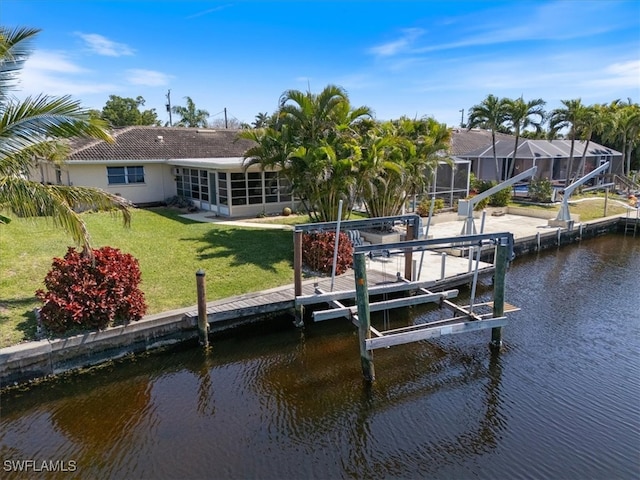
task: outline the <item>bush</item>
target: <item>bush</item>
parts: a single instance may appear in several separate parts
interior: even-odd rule
[[[45,278],[44,283],[48,291],[38,290],[35,294],[44,304],[40,312],[40,316],[44,326],[51,331],[59,333],[74,329],[102,329],[115,324],[138,320],[145,314],[147,308],[143,293],[138,287],[141,277],[138,261],[131,254],[124,254],[116,248],[108,247],[93,250],[93,259],[71,247],[63,258],[54,258],[51,269]]]
[[[512,192],[511,188],[505,188],[494,194],[489,197],[489,205],[496,207],[503,207],[507,206],[512,196]]]
[[[418,207],[417,205],[416,212],[422,217],[428,217],[431,206],[431,199],[426,198],[419,203]],[[437,213],[443,209],[445,205],[444,203],[444,199],[440,198],[436,198],[434,204],[434,213]]]
[[[303,255],[303,263],[313,271],[330,274],[332,271],[333,259],[335,244],[335,232],[327,232],[323,233],[313,233],[303,235],[302,245]],[[341,274],[351,267],[353,262],[353,247],[347,235],[341,232],[339,239],[339,244],[337,261],[336,266],[336,274]]]
[[[550,181],[546,178],[542,178],[540,179],[532,179],[528,187],[529,195],[531,199],[535,202],[540,202],[547,203],[551,202],[552,192],[552,186]]]
[[[199,210],[191,199],[181,196],[175,195],[175,196],[168,198],[165,202],[167,206],[179,209],[186,210],[189,212],[195,212]]]

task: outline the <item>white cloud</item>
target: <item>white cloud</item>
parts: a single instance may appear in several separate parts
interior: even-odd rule
[[[80,79],[76,77],[90,74],[91,71],[80,66],[71,61],[65,53],[42,50],[33,53],[26,62],[19,76],[18,91],[26,95],[36,95],[42,93],[55,96],[71,94],[76,95],[102,93],[114,90],[116,86],[106,82],[95,82],[88,79]]]
[[[226,4],[228,5],[224,5],[216,7],[196,13],[185,17],[186,19],[190,19],[195,18],[217,12],[230,7],[234,5],[232,4]]]
[[[417,28],[409,28],[403,30],[403,35],[396,40],[373,47],[369,49],[369,52],[375,55],[384,57],[391,56],[410,50],[410,48],[417,39],[425,33],[424,30]]]
[[[24,71],[30,72],[35,71],[45,71],[71,73],[84,73],[88,71],[84,68],[72,62],[65,53],[62,52],[39,50],[32,53],[25,64]]]
[[[83,39],[90,51],[99,55],[116,57],[134,54],[134,50],[125,44],[115,42],[99,34],[88,34],[77,32],[76,35]]]
[[[171,77],[164,73],[151,70],[139,69],[127,70],[127,81],[134,85],[155,86],[159,86],[168,85]]]
[[[592,86],[613,87],[627,87],[640,89],[640,60],[632,60],[624,62],[616,63],[607,66],[602,72],[602,78],[593,78],[585,83]]]

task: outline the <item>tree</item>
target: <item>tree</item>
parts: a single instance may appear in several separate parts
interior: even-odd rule
[[[224,129],[239,129],[243,128],[243,122],[234,117],[225,119],[223,118],[217,118],[209,122],[208,126],[211,128]]]
[[[507,178],[511,178],[513,175],[519,142],[522,132],[530,126],[535,127],[535,132],[540,132],[542,124],[545,119],[545,112],[543,108],[545,102],[541,99],[537,99],[526,102],[521,97],[515,100],[509,99],[504,99],[505,119],[510,125],[510,129],[515,136],[515,144],[511,161],[508,169]]]
[[[366,107],[352,108],[346,91],[331,84],[318,94],[289,89],[281,96],[279,110],[270,118],[268,127],[242,131],[239,137],[254,140],[257,145],[245,152],[245,169],[256,163],[264,168],[279,168],[281,174],[288,178],[292,186],[292,193],[300,200],[310,216],[317,221],[332,221],[337,219],[339,199],[346,201],[348,212],[355,197],[355,164],[359,159],[360,151],[358,147],[359,123],[371,115],[370,109]]]
[[[183,127],[207,127],[208,125],[207,120],[209,116],[209,112],[208,111],[196,108],[195,104],[189,96],[185,97],[186,102],[186,106],[181,106],[177,105],[172,107],[172,112],[182,117],[176,125],[176,126]]]
[[[580,137],[585,143],[580,163],[578,168],[577,175],[581,176],[585,176],[586,157],[591,139],[594,134],[602,131],[606,124],[606,111],[604,105],[592,105],[585,107],[580,119],[579,126]]]
[[[492,148],[496,172],[496,179],[500,180],[500,168],[497,157],[496,150],[496,141],[495,134],[501,127],[506,120],[505,102],[490,93],[481,103],[473,106],[469,111],[468,124],[468,130],[475,127],[479,127],[491,130],[492,136]]]
[[[631,170],[631,154],[634,149],[640,142],[640,106],[631,102],[630,98],[627,103],[621,102],[615,102],[611,105],[610,128],[610,132],[607,138],[613,141],[617,141],[621,146],[623,161],[623,169],[622,174],[629,174]]]
[[[140,111],[140,107],[144,106],[146,100],[141,96],[134,98],[125,98],[114,95],[110,95],[108,100],[102,110],[101,117],[114,127],[118,127],[134,125],[154,125],[159,126],[160,122],[154,109]]]
[[[584,106],[581,102],[581,99],[575,99],[573,100],[562,100],[563,108],[554,109],[551,113],[549,120],[550,131],[550,135],[555,135],[560,129],[569,128],[569,137],[571,141],[569,159],[565,183],[565,186],[569,186],[572,176],[574,152],[575,141],[577,134],[577,130],[581,118],[584,114]]]
[[[91,117],[89,112],[68,96],[52,97],[42,94],[19,101],[9,96],[9,92],[15,87],[16,77],[31,52],[30,43],[40,30],[23,27],[12,29],[0,27],[0,210],[11,212],[26,217],[49,216],[56,225],[63,227],[73,238],[75,242],[87,251],[90,247],[89,235],[84,222],[76,211],[82,208],[92,208],[100,210],[118,209],[127,225],[130,220],[129,201],[95,188],[58,185],[46,185],[29,180],[27,175],[37,158],[46,161],[60,161],[66,152],[60,145],[60,139],[79,136],[88,136],[112,142],[104,121]],[[10,218],[0,214],[0,223],[8,223]]]
[[[268,125],[270,118],[268,113],[264,112],[260,112],[255,116],[255,120],[250,124],[254,128],[262,128]]]

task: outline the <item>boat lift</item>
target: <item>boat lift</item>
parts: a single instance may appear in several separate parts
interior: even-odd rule
[[[474,222],[473,214],[474,210],[478,203],[496,193],[506,188],[512,187],[516,183],[527,178],[534,176],[537,170],[537,166],[533,166],[533,167],[469,199],[458,201],[458,215],[466,217],[466,219],[461,232],[462,235],[472,235],[477,233]]]
[[[559,212],[555,220],[549,220],[549,226],[566,228],[570,230],[573,228],[573,221],[570,214],[568,202],[575,189],[594,177],[607,170],[609,167],[610,162],[606,162],[586,175],[572,183],[564,189],[563,198]],[[602,189],[610,185],[601,185]]]
[[[314,295],[296,297],[296,305],[327,303],[330,309],[313,312],[314,321],[345,317],[358,327],[361,363],[364,379],[370,382],[375,379],[372,350],[453,334],[492,329],[490,346],[498,351],[502,344],[502,328],[508,323],[505,314],[519,309],[505,303],[504,298],[506,268],[513,254],[513,233],[505,232],[434,239],[412,240],[383,245],[359,245],[354,247],[355,291],[333,292],[316,291]],[[450,246],[456,244],[475,249],[494,244],[496,251],[494,264],[494,297],[492,302],[474,303],[478,264],[473,278],[472,293],[469,305],[459,306],[450,300],[459,294],[455,289],[439,292],[429,291],[427,283],[402,279],[395,283],[368,287],[366,271],[366,258],[380,255],[389,256],[421,251],[438,246]],[[387,330],[379,330],[371,326],[370,312],[421,304],[434,303],[453,312],[449,318]],[[370,303],[369,296],[392,292],[413,291],[413,296]],[[356,306],[345,305],[340,301],[355,297]]]

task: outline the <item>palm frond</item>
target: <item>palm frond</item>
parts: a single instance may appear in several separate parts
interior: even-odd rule
[[[130,225],[131,217],[131,205],[128,201],[97,188],[55,185],[45,185],[15,176],[0,176],[0,206],[6,210],[10,210],[19,217],[38,217],[42,216],[50,218],[55,225],[61,227],[70,234],[76,244],[86,248],[90,248],[90,237],[85,224],[78,212],[90,209],[104,211],[110,211],[121,214],[126,226]]]
[[[70,96],[56,97],[50,97],[46,95],[39,95],[35,97],[29,97],[23,101],[5,104],[0,111],[0,158],[17,153],[23,149],[46,140],[50,137],[67,138],[81,136],[89,136],[111,142],[114,141],[107,130],[107,124],[102,120],[90,118],[88,110],[83,109],[78,101],[72,100]]]

